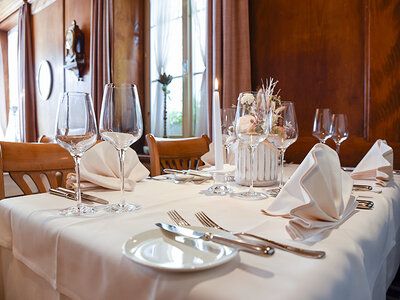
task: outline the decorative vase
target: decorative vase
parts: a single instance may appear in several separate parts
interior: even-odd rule
[[[270,186],[277,183],[278,173],[278,169],[279,153],[275,147],[269,142],[266,140],[259,144],[259,145],[255,151],[255,160],[253,166],[254,186]],[[244,143],[239,143],[237,150],[235,153],[235,163],[236,167],[235,174],[235,180],[237,184],[248,186],[250,185],[250,162],[251,156],[248,148]]]

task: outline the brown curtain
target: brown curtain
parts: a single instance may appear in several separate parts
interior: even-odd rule
[[[91,25],[91,38],[90,58],[91,74],[91,94],[93,99],[95,112],[98,123],[100,118],[102,99],[105,84],[112,82],[112,26],[113,22],[112,17],[113,14],[112,9],[112,0],[92,0]]]
[[[33,48],[32,31],[32,26],[31,5],[28,3],[24,3],[19,10],[18,25],[18,58],[19,80],[19,89],[20,105],[19,109],[20,121],[20,133],[21,141],[26,142],[36,142],[38,137],[38,125],[36,108],[35,82]]]
[[[211,124],[212,92],[215,78],[218,79],[222,107],[228,108],[237,102],[238,94],[243,91],[251,91],[251,71],[250,48],[249,16],[248,11],[248,0],[208,0],[208,58],[207,62],[208,74],[208,92],[210,108],[209,115],[210,128],[212,128]]]

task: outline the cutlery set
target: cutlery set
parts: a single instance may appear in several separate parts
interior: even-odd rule
[[[211,241],[219,243],[227,246],[234,247],[239,247],[247,251],[255,254],[264,255],[271,255],[274,253],[274,249],[267,245],[261,245],[249,243],[243,241],[239,239],[228,238],[226,237],[208,232],[204,233],[187,228],[163,223],[156,223],[155,225],[166,231],[172,232],[177,235],[181,235],[193,239],[202,239],[206,241]]]
[[[168,169],[164,169],[163,172],[167,174],[174,174],[178,173],[188,175],[196,176],[205,178],[210,179],[212,178],[212,175],[208,173],[196,170],[184,170]]]
[[[196,170],[183,170],[169,169],[165,169],[162,171],[166,174],[162,175],[153,177],[147,177],[147,179],[160,180],[171,180],[175,183],[177,184],[181,184],[189,182],[191,182],[195,184],[201,184],[211,179],[212,179],[212,175],[206,172],[204,172]]]
[[[360,209],[370,209],[374,206],[374,202],[369,200],[359,199],[362,198],[371,198],[373,197],[362,195],[358,195],[356,196],[356,200],[358,203],[357,208]],[[359,184],[354,184],[353,187],[353,191],[367,191],[372,192],[379,193],[382,191],[373,191],[373,187],[369,185]]]
[[[58,189],[50,189],[49,192],[51,194],[69,199],[75,201],[75,191],[67,189],[60,187],[56,188]],[[83,201],[89,203],[93,202],[106,205],[110,203],[106,200],[98,197],[93,196],[83,193],[81,193],[82,202]]]
[[[239,249],[251,253],[266,256],[270,256],[274,254],[275,248],[305,257],[319,259],[325,257],[326,253],[323,251],[319,251],[300,248],[284,244],[259,236],[250,233],[242,232],[235,232],[227,230],[216,223],[202,211],[195,213],[196,217],[204,227],[213,228],[229,233],[233,237],[228,237],[209,232],[199,232],[186,227],[191,225],[175,210],[170,210],[167,214],[177,226],[159,222],[155,224],[163,230],[178,235],[188,237],[192,239],[200,239],[214,242]],[[166,174],[174,174],[178,183],[184,183],[190,181],[197,183],[206,181],[211,179],[211,175],[205,174],[204,172],[193,170],[185,170],[163,169]],[[75,200],[75,191],[59,187],[56,189],[50,189],[48,193],[58,196],[66,198],[71,200]],[[89,203],[93,202],[103,204],[109,204],[107,200],[83,193],[81,193],[82,201]],[[359,199],[360,195],[356,199],[358,203],[357,208],[362,209],[370,209],[374,206],[374,202],[369,200]],[[354,184],[353,191],[372,191],[372,186]],[[370,198],[367,196],[360,196],[364,198]],[[196,176],[198,180],[193,180]]]
[[[177,226],[160,223],[155,224],[159,227],[170,232],[180,235],[191,237],[206,239],[227,245],[234,246],[238,246],[242,250],[257,254],[269,256],[274,253],[274,247],[278,249],[293,253],[304,257],[313,258],[317,258],[317,259],[325,257],[326,253],[324,251],[320,251],[304,249],[287,245],[264,238],[250,233],[240,232],[233,232],[223,228],[216,223],[203,212],[201,211],[196,213],[195,215],[202,225],[206,227],[218,229],[231,234],[239,239],[230,239],[223,237],[222,241],[221,236],[209,233],[201,233],[182,230],[187,228],[181,226],[191,226],[176,210],[170,210],[167,214]],[[253,238],[253,240],[243,239],[243,237]],[[255,242],[254,239],[261,241],[262,242]]]
[[[163,172],[167,174],[172,174],[175,176],[167,179],[172,179],[176,184],[180,184],[188,182],[192,182],[198,184],[200,184],[212,178],[211,175],[201,171],[195,170],[184,170],[168,169],[164,169]],[[358,204],[357,207],[359,209],[371,209],[374,205],[373,201],[358,199],[361,198],[366,198],[363,196],[358,196],[357,199]],[[381,191],[373,191],[373,187],[371,185],[357,184],[353,184],[353,191],[369,191],[378,193]],[[267,194],[273,197],[276,197],[280,191],[279,189],[271,189],[267,190]],[[354,168],[342,168],[346,171]],[[156,179],[155,177],[151,179]]]

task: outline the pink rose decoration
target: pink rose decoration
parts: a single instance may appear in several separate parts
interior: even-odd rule
[[[254,116],[250,115],[245,115],[240,117],[238,122],[239,132],[254,132],[255,130],[256,120]]]

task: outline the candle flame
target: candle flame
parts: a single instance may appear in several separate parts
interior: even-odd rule
[[[215,88],[213,89],[218,90],[218,80],[216,77],[214,86]]]

